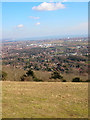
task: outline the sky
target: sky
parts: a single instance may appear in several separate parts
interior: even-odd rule
[[[80,35],[84,35],[88,34],[88,2],[68,2],[65,0],[62,2],[51,2],[53,1],[47,2],[3,2],[2,5],[2,31],[3,39],[9,39],[9,38],[13,40],[17,39],[28,38],[36,38],[50,36],[55,36]]]
[[[43,0],[5,0],[1,0],[1,2],[43,2]],[[89,2],[90,0],[65,0],[65,2]],[[51,0],[51,1],[55,2],[59,2],[59,1],[63,2],[63,0]],[[44,0],[46,2],[50,2],[50,0]]]

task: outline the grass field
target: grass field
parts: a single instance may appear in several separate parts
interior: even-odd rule
[[[88,116],[88,83],[73,83],[69,82],[65,83],[59,82],[10,82],[5,81],[3,82],[2,83],[2,117],[5,118],[87,118]]]

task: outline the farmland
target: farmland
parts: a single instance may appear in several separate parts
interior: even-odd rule
[[[64,83],[60,82],[15,82],[3,81],[2,84],[2,117],[5,118],[87,118],[88,116],[88,83],[74,83],[68,82]]]

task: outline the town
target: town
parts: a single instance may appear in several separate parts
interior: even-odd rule
[[[4,41],[2,47],[3,45],[2,52],[2,60],[3,60],[2,64],[4,65],[11,66],[15,68],[18,68],[26,70],[29,68],[30,68],[33,70],[51,71],[56,70],[62,73],[71,73],[78,74],[76,73],[83,74],[88,74],[88,38],[84,37],[85,38],[69,38],[54,40],[35,40],[29,41],[31,40],[23,41]]]

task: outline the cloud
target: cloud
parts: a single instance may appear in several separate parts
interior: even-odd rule
[[[29,16],[30,18],[35,19],[39,19],[40,17]]]
[[[38,22],[34,25],[38,25],[36,26],[40,25],[40,22]]]
[[[43,11],[51,11],[60,9],[64,9],[65,7],[61,2],[57,3],[50,3],[44,2],[42,3],[38,6],[36,6],[32,7],[32,10]]]
[[[50,2],[53,2],[53,0],[50,0]]]
[[[17,25],[18,28],[21,28],[25,26],[22,24]]]
[[[67,0],[63,0],[63,2],[67,2]]]

